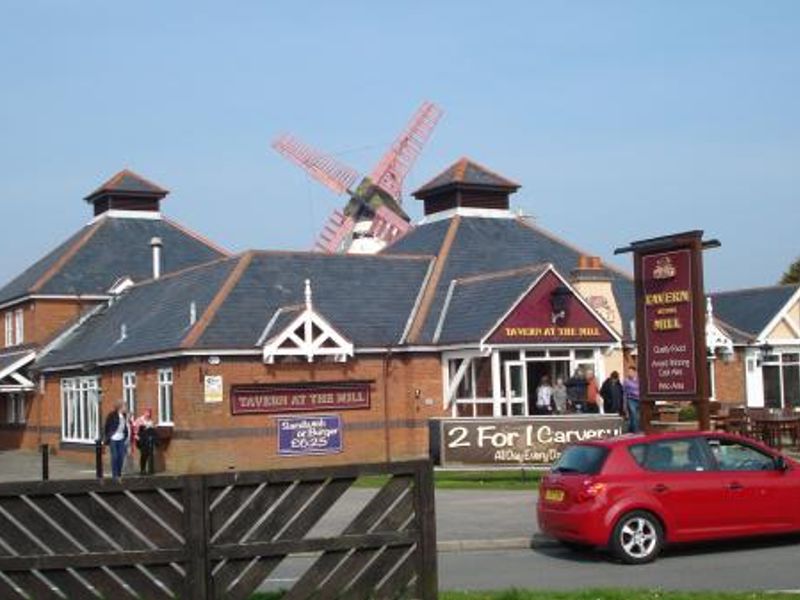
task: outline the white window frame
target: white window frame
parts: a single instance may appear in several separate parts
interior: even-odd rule
[[[12,311],[6,311],[4,320],[5,322],[5,336],[4,334],[5,342],[5,346],[10,347],[14,345],[14,319]]]
[[[63,442],[90,444],[100,438],[100,392],[99,377],[95,376],[61,378],[62,438]]]
[[[127,372],[123,372],[122,379],[123,399],[127,408],[129,416],[135,417],[136,413],[136,372],[129,371]]]
[[[174,422],[174,373],[172,368],[163,368],[158,370],[158,424],[172,426]]]
[[[18,392],[8,393],[6,397],[6,424],[26,424],[26,399],[24,393]]]
[[[24,343],[24,310],[21,308],[17,308],[14,313],[14,323],[15,341],[15,345],[20,345]]]
[[[778,398],[780,408],[787,408],[791,406],[786,404],[786,384],[785,380],[784,367],[789,366],[800,366],[800,361],[794,361],[790,362],[784,359],[784,355],[789,354],[791,355],[800,354],[800,348],[789,347],[787,348],[774,349],[770,355],[763,360],[761,374],[762,382],[764,375],[764,367],[770,367],[777,368],[780,393],[780,398]],[[767,406],[766,390],[766,386],[764,386],[764,406]]]

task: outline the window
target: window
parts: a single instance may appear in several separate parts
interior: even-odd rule
[[[9,424],[24,424],[26,421],[26,403],[24,394],[20,393],[11,393],[6,396],[6,422]]]
[[[14,314],[15,328],[15,341],[16,345],[21,345],[24,341],[24,312],[21,308],[16,310]]]
[[[778,353],[765,357],[762,370],[765,406],[769,408],[795,407],[800,406],[800,353],[793,351],[789,352]]]
[[[63,441],[83,443],[91,443],[100,437],[99,417],[100,403],[99,377],[76,377],[61,379],[62,436]]]
[[[159,424],[173,425],[173,370],[169,368],[158,370],[158,416]]]
[[[136,413],[136,372],[124,372],[122,376],[123,398],[130,416],[135,417]]]
[[[9,311],[5,313],[5,346],[9,347],[14,345],[13,313]]]
[[[574,445],[567,447],[553,468],[553,472],[562,473],[573,473],[585,475],[594,475],[599,473],[603,465],[608,454],[608,449],[599,446],[587,445]]]
[[[649,471],[667,472],[684,471],[707,471],[711,469],[711,464],[703,443],[699,438],[687,438],[655,442],[648,444],[636,444],[629,449],[631,454],[639,465]]]
[[[708,444],[720,470],[727,471],[755,471],[772,470],[776,468],[776,463],[772,456],[745,444],[726,439],[709,439]]]

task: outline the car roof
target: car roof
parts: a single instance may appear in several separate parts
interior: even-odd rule
[[[632,445],[638,443],[649,443],[662,440],[677,439],[683,439],[689,437],[711,436],[715,437],[736,438],[741,436],[738,436],[718,431],[676,431],[672,432],[664,432],[647,434],[643,433],[630,433],[615,437],[592,440],[588,440],[577,443],[583,445],[597,445],[606,447],[623,446]]]

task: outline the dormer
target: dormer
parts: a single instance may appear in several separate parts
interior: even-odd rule
[[[414,197],[424,202],[424,216],[460,208],[508,211],[509,207],[509,196],[517,191],[520,185],[484,167],[468,158],[463,157],[413,193]]]
[[[115,175],[86,197],[85,201],[93,205],[94,215],[97,216],[110,211],[119,211],[156,214],[160,213],[160,202],[169,192],[126,168]]]

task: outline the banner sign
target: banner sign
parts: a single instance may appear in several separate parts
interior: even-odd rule
[[[552,272],[546,272],[528,294],[521,300],[488,337],[488,343],[493,344],[576,343],[609,343],[614,341],[614,337],[609,331],[607,326]]]
[[[313,416],[277,418],[278,438],[278,454],[289,456],[331,454],[340,453],[342,449],[342,425],[340,415],[317,415]]]
[[[554,463],[568,444],[622,435],[624,428],[623,418],[615,415],[601,416],[570,415],[566,416],[548,416],[509,418],[489,418],[445,419],[432,422],[432,428],[439,428],[433,437],[439,439],[438,454],[438,462],[443,466],[465,465],[478,466],[524,465],[545,466]]]
[[[233,415],[250,414],[279,414],[297,412],[310,412],[326,410],[366,409],[370,407],[370,382],[363,381],[343,382],[288,384],[270,384],[234,385],[231,389],[231,410]]]
[[[687,248],[666,252],[660,252],[640,255],[643,299],[643,345],[646,368],[646,394],[653,396],[696,396],[698,389],[697,373],[698,367],[695,361],[695,351],[694,302],[703,302],[703,297],[695,298],[695,288],[693,284],[691,250]]]

